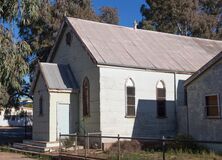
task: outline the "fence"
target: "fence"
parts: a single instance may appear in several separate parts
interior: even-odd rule
[[[139,160],[143,159],[152,160],[165,160],[172,159],[176,160],[183,159],[191,159],[192,155],[196,160],[207,159],[222,159],[222,156],[213,151],[222,151],[222,141],[198,141],[194,140],[190,137],[183,136],[172,139],[162,137],[162,139],[152,138],[121,137],[119,136],[101,136],[101,133],[89,133],[85,135],[71,134],[60,134],[59,143],[60,144],[59,151],[59,156],[76,156],[81,157],[85,159],[89,158],[100,159],[123,160]]]

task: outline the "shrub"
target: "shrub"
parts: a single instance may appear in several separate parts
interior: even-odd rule
[[[179,135],[175,137],[175,141],[167,144],[167,148],[170,149],[186,151],[194,153],[200,152],[198,153],[205,152],[209,152],[207,148],[195,142],[193,141],[195,141],[193,137],[188,135]]]
[[[133,141],[120,141],[120,152],[123,153],[128,153],[141,151],[141,146],[139,142],[135,140],[131,140]],[[118,142],[116,142],[109,148],[108,152],[111,153],[117,153],[118,151]]]
[[[75,141],[75,137],[71,136],[70,137],[66,137],[63,141],[62,139],[62,144],[65,148],[69,148],[73,147]]]

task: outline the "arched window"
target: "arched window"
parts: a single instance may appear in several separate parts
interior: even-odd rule
[[[88,78],[86,77],[83,82],[82,91],[82,95],[83,111],[83,116],[89,116],[90,114],[90,86]]]
[[[159,81],[157,84],[156,92],[157,100],[157,116],[160,117],[166,117],[166,92],[165,85],[163,81]]]
[[[42,96],[40,96],[39,101],[39,115],[43,115],[43,100]]]
[[[135,86],[133,81],[131,78],[127,80],[126,83],[126,116],[135,116]]]

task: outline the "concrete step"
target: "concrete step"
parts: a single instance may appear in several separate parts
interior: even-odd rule
[[[41,141],[27,140],[23,140],[23,144],[31,145],[35,146],[46,147],[58,147],[59,146],[59,142],[57,141],[53,142]]]
[[[59,142],[54,142],[38,141],[28,140],[24,140],[23,143],[15,143],[13,144],[13,148],[20,149],[20,150],[36,152],[49,152],[58,151],[59,149]],[[79,150],[83,149],[85,147],[78,145],[76,149]],[[62,149],[66,150],[70,150],[69,149],[65,149],[63,146]],[[74,149],[74,145],[72,148]]]
[[[53,150],[53,148],[50,148],[38,146],[31,145],[22,143],[14,143],[13,146],[13,148],[15,148],[28,151],[39,152],[49,152]],[[54,149],[55,151],[55,148]]]

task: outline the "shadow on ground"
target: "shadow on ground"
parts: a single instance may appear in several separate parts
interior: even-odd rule
[[[21,142],[25,139],[31,139],[32,137],[32,128],[30,127],[25,127],[27,128],[23,127],[0,127],[0,145],[7,145],[17,142]]]

